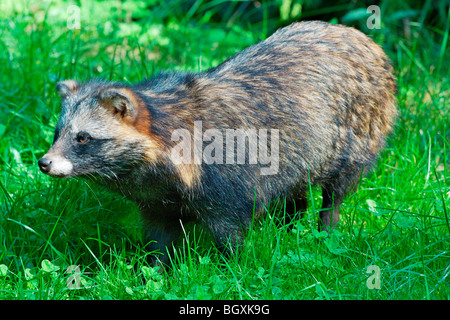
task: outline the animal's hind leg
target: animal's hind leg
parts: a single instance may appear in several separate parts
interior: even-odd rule
[[[352,165],[350,170],[344,171],[335,179],[333,183],[322,185],[322,196],[323,198],[322,209],[319,216],[319,231],[326,231],[329,233],[332,229],[336,228],[340,218],[340,207],[347,192],[355,187],[357,181],[361,174],[362,166]]]
[[[302,193],[293,199],[286,199],[286,203],[285,212],[283,216],[283,223],[286,225],[290,223],[297,213],[297,212],[301,212],[301,218],[303,218],[306,212],[307,208],[307,200],[306,193]]]
[[[329,183],[322,185],[322,191],[323,201],[322,208],[319,219],[319,231],[326,231],[329,233],[332,229],[336,228],[340,218],[340,207],[343,201],[345,194],[355,188],[360,177],[366,173],[373,160],[370,158],[364,162],[345,162],[341,167],[343,168],[335,178]]]
[[[336,191],[329,187],[322,187],[322,194],[323,198],[322,209],[319,216],[319,231],[325,231],[329,232],[336,227],[339,220],[340,210],[339,208],[342,203],[343,198],[344,194],[342,192]]]

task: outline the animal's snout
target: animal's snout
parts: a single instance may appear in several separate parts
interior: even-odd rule
[[[41,158],[38,162],[39,167],[42,172],[47,174],[48,173],[49,173],[51,168],[52,162],[50,159],[43,157],[45,158]]]
[[[73,166],[72,162],[65,157],[59,154],[52,153],[48,153],[38,160],[38,165],[41,171],[44,173],[54,177],[67,177],[73,174]]]

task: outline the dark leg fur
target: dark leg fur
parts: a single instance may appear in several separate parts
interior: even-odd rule
[[[216,247],[226,256],[237,255],[244,241],[244,233],[249,227],[251,222],[251,218],[244,221],[232,215],[227,216],[225,215],[220,216],[214,215],[207,218],[205,224],[210,230],[215,242]]]
[[[171,213],[158,213],[152,212],[153,213],[144,216],[146,227],[146,241],[148,241],[147,250],[149,252],[153,252],[155,253],[149,256],[149,263],[153,266],[161,266],[168,265],[170,261],[168,255],[172,250],[173,246],[179,237],[182,230],[182,223],[186,223],[187,221],[182,220],[178,212]]]
[[[338,192],[334,192],[331,188],[323,187],[322,190],[323,201],[322,206],[322,210],[319,217],[319,231],[324,231],[331,232],[332,229],[336,228],[337,224],[339,220],[340,209],[339,208],[342,202],[343,198],[343,194],[339,194]]]
[[[306,212],[307,208],[307,201],[306,194],[303,194],[292,200],[290,200],[286,199],[286,205],[283,223],[286,225],[290,223],[295,216],[297,212],[301,212],[301,218],[303,218]]]
[[[329,234],[335,227],[336,229],[340,216],[340,207],[343,201],[345,194],[351,189],[355,187],[358,180],[364,167],[362,164],[356,163],[350,163],[343,167],[347,168],[343,170],[332,181],[334,182],[322,186],[322,191],[323,201],[319,219],[319,231],[327,231]]]

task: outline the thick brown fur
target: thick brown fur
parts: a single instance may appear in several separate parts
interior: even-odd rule
[[[143,82],[132,85],[95,81],[70,86],[75,92],[68,104],[74,104],[81,97],[99,97],[100,105],[111,104],[116,118],[100,113],[112,130],[116,130],[116,139],[134,144],[132,162],[124,154],[122,144],[117,142],[101,148],[102,164],[112,160],[120,170],[111,169],[115,175],[98,181],[126,195],[138,204],[147,223],[149,240],[158,241],[150,244],[150,250],[158,249],[162,252],[176,240],[181,230],[181,224],[193,220],[201,222],[209,228],[219,248],[234,251],[242,241],[243,232],[251,223],[254,211],[258,216],[272,200],[287,197],[288,211],[292,211],[294,200],[297,212],[306,210],[306,194],[309,183],[321,186],[323,191],[323,210],[320,215],[319,229],[330,231],[339,219],[339,207],[347,191],[374,163],[392,128],[396,114],[396,82],[390,62],[381,48],[364,34],[352,28],[320,22],[303,22],[293,24],[276,32],[265,41],[248,48],[214,68],[201,73],[163,73]],[[262,175],[258,164],[238,164],[174,163],[170,152],[179,142],[171,140],[173,130],[185,129],[192,133],[195,121],[202,121],[202,130],[217,129],[224,133],[226,129],[279,129],[279,166],[276,175]],[[103,100],[104,92],[110,90],[119,91],[117,100]],[[129,106],[134,110],[127,119],[123,114]],[[61,120],[61,127],[72,120]],[[167,263],[167,256],[161,256],[162,261]]]

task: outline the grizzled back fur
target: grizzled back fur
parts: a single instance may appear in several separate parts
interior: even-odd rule
[[[241,242],[243,230],[251,223],[254,205],[258,215],[270,201],[281,196],[289,200],[288,211],[306,211],[306,194],[308,183],[322,186],[324,200],[319,222],[320,229],[330,231],[339,219],[339,207],[347,190],[374,162],[392,128],[396,114],[396,82],[391,65],[381,48],[365,35],[352,28],[320,22],[301,22],[279,30],[266,40],[244,50],[216,67],[201,73],[163,73],[135,85],[92,80],[82,84],[70,79],[57,85],[62,98],[61,117],[56,130],[54,144],[40,162],[41,170],[53,176],[87,176],[133,199],[139,206],[147,222],[149,239],[158,241],[149,248],[162,250],[175,241],[181,230],[180,221],[196,220],[205,224],[211,231],[219,248],[234,248]],[[279,133],[277,150],[270,146],[269,152],[278,152],[275,174],[261,175],[261,163],[250,163],[251,154],[247,154],[243,163],[206,163],[195,158],[195,150],[187,156],[193,161],[175,162],[172,152],[181,142],[173,136],[175,130],[192,131],[197,123],[201,123],[201,131],[213,130],[218,135],[232,129],[252,130],[275,129]],[[204,149],[214,137],[207,138],[193,134],[192,141],[180,141]],[[247,135],[247,151],[253,148]],[[275,142],[272,134],[267,141]]]

